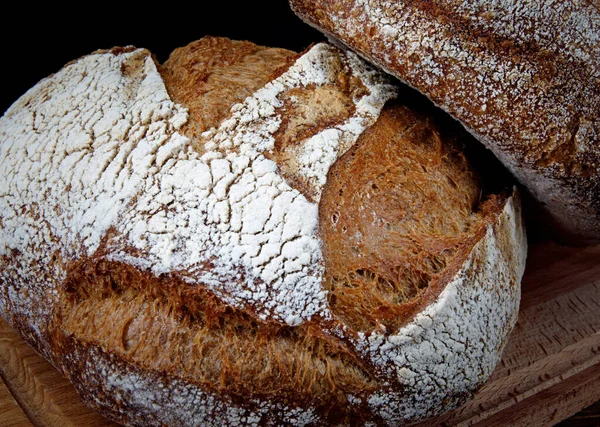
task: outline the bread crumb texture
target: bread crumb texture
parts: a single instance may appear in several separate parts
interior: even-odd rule
[[[545,207],[556,222],[554,228],[562,228],[558,234],[571,234],[570,240],[600,241],[600,33],[600,15],[597,5],[585,0],[561,1],[461,1],[457,0],[402,2],[384,0],[328,1],[290,0],[291,7],[302,18],[431,98],[434,102],[459,120],[500,159]]]
[[[10,323],[73,382],[88,405],[125,425],[348,425],[356,422],[392,425],[441,413],[466,399],[490,374],[516,318],[525,247],[518,196],[481,195],[477,176],[461,153],[459,143],[440,134],[434,124],[395,101],[397,87],[355,55],[322,42],[300,54],[217,38],[206,38],[174,52],[165,64],[157,65],[146,49],[122,48],[98,52],[74,61],[30,90],[0,118],[0,310]]]

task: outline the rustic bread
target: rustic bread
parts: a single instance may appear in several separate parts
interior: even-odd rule
[[[304,20],[426,95],[434,102],[457,119],[498,157],[528,190],[537,202],[531,212],[539,212],[546,226],[542,231],[563,242],[572,244],[600,242],[600,14],[597,5],[581,0],[512,3],[497,1],[456,2],[448,1],[401,2],[384,0],[340,1],[290,0],[291,8]]]
[[[148,50],[129,47],[97,52],[72,62],[31,89],[0,118],[0,266],[0,312],[17,331],[71,380],[88,406],[124,425],[394,425],[435,415],[459,405],[483,384],[494,369],[517,315],[526,248],[518,191],[492,191],[465,155],[466,134],[411,106],[389,79],[356,56],[322,42],[300,54],[209,36],[174,52],[164,64],[157,64]]]

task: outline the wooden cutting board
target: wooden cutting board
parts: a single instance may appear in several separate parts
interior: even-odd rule
[[[488,382],[473,399],[462,407],[435,420],[422,423],[420,427],[447,426],[551,426],[569,417],[589,405],[600,400],[600,245],[582,249],[564,248],[550,242],[536,245],[530,248],[527,268],[523,283],[521,308],[518,322],[507,345],[501,362]],[[111,426],[115,425],[84,406],[73,388],[57,371],[26,344],[4,321],[0,319],[0,371],[4,384],[0,383],[0,426],[7,426]]]

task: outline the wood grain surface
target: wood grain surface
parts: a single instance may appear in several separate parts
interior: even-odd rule
[[[59,372],[28,345],[4,320],[0,318],[0,375],[15,400],[28,420],[24,420],[21,415],[20,422],[16,415],[10,414],[15,420],[13,426],[24,426],[74,427],[92,426],[102,427],[117,426],[103,417],[87,408],[82,402],[74,388]],[[0,426],[5,426],[6,419],[0,418]],[[9,399],[3,397],[1,405],[5,405],[4,401]]]
[[[437,419],[421,423],[418,427],[449,426],[552,426],[560,423],[560,427],[589,426],[600,425],[599,407],[594,403],[600,401],[600,246],[578,249],[561,247],[553,243],[543,243],[530,247],[526,273],[523,282],[522,302],[518,322],[505,349],[502,360],[490,379],[473,399],[460,408]],[[6,385],[0,383],[0,426],[116,426],[83,405],[74,389],[58,372],[23,341],[4,321],[0,319],[0,373]]]
[[[0,379],[0,425],[7,427],[27,427],[33,425],[8,389],[5,383]]]

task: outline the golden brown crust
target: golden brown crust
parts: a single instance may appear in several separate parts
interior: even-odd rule
[[[434,121],[417,113],[402,105],[389,105],[382,113],[377,123],[364,133],[354,146],[331,168],[320,206],[320,229],[323,237],[327,287],[330,291],[331,308],[349,325],[361,330],[382,326],[393,330],[407,318],[401,315],[403,303],[413,298],[432,282],[450,264],[463,244],[484,222],[479,207],[481,192],[478,177],[462,154],[462,147],[446,136],[442,139]]]
[[[369,421],[383,425],[437,414],[460,402],[489,376],[514,321],[524,254],[523,230],[519,222],[518,195],[482,195],[479,180],[462,153],[460,142],[440,131],[434,121],[400,104],[384,104],[395,92],[384,77],[354,57],[325,44],[311,48],[290,65],[287,54],[262,63],[255,73],[243,71],[256,51],[248,43],[234,44],[239,56],[217,50],[220,66],[208,67],[208,80],[233,84],[220,96],[221,84],[204,95],[212,111],[196,103],[198,85],[188,87],[177,79],[195,74],[195,65],[211,59],[214,49],[195,51],[190,62],[174,56],[166,89],[147,51],[129,49],[98,53],[98,58],[86,58],[58,76],[66,86],[84,76],[125,85],[104,87],[94,81],[84,99],[117,100],[115,124],[95,123],[96,144],[112,146],[116,134],[126,155],[114,154],[99,171],[96,212],[76,197],[86,192],[76,184],[90,175],[90,163],[56,170],[53,182],[68,181],[66,204],[42,209],[46,217],[26,240],[28,250],[2,253],[1,307],[14,324],[73,381],[88,404],[111,418],[130,425],[327,425]],[[331,150],[335,154],[322,194],[313,180],[292,189],[284,179],[303,171],[282,162],[282,174],[274,164],[298,146]],[[5,206],[6,229],[43,216],[15,210],[30,193],[24,192]],[[226,260],[252,239],[265,239],[253,245],[252,268]],[[255,217],[265,214],[252,198],[259,192],[272,193],[268,213],[258,229]],[[360,281],[369,302],[362,305],[342,294]],[[30,129],[26,120],[11,122],[16,134],[43,130],[44,122]],[[89,149],[82,135],[83,146],[48,151],[103,154],[102,148]],[[274,274],[252,275],[274,259],[285,259]],[[315,220],[307,239],[301,226],[314,207]],[[257,153],[233,140],[246,138],[266,152]],[[200,116],[198,127],[185,122],[187,111]],[[204,134],[215,138],[203,145],[201,140],[207,122],[217,126]],[[276,208],[287,199],[301,200],[287,211]],[[235,223],[236,209],[252,212]],[[273,75],[279,75],[258,90],[253,86]],[[124,202],[108,211],[99,210],[109,202]],[[90,73],[99,63],[106,68],[100,76]],[[440,348],[434,355],[423,351],[422,345]],[[118,125],[126,116],[130,121],[120,135]],[[9,161],[26,162],[27,158],[6,154]],[[45,263],[49,248],[57,252],[52,262]],[[53,94],[52,80],[39,90]],[[345,132],[359,139],[334,139]],[[167,92],[175,95],[181,104],[171,104]],[[9,175],[18,185],[28,177]],[[319,245],[293,246],[304,239]],[[34,141],[44,153],[46,139]],[[50,111],[63,107],[60,96]],[[442,366],[428,357],[451,361]],[[65,223],[63,238],[53,238]],[[115,181],[107,184],[104,179],[113,172]],[[488,267],[498,256],[498,269]],[[431,382],[449,386],[431,389]],[[279,76],[282,60],[288,69]],[[315,199],[310,205],[302,190]],[[487,328],[490,317],[498,328]],[[240,101],[250,89],[255,94]],[[90,227],[72,231],[81,223]],[[58,125],[70,129],[72,121]],[[315,207],[320,203],[320,223]]]
[[[183,131],[188,135],[199,140],[197,148],[202,151],[201,133],[219,125],[223,119],[229,116],[231,107],[240,102],[270,81],[278,74],[279,70],[290,64],[296,53],[285,49],[262,47],[248,41],[239,41],[221,37],[206,36],[185,46],[175,49],[160,69],[167,89],[173,100],[186,106],[190,112],[189,129]]]
[[[392,104],[386,107],[378,120],[332,168],[320,203],[321,233],[324,245],[325,285],[330,292],[330,305],[336,319],[353,335],[382,327],[392,331],[409,321],[415,313],[438,296],[444,284],[424,293],[433,282],[443,283],[453,276],[474,243],[481,238],[483,228],[502,207],[480,208],[480,189],[477,174],[469,166],[458,143],[446,136],[442,139],[433,119],[419,114],[402,105]],[[69,275],[62,283],[55,329],[75,341],[100,348],[127,363],[157,372],[162,372],[202,386],[206,391],[236,397],[250,395],[284,403],[319,400],[323,409],[345,405],[346,395],[372,392],[382,387],[381,380],[374,377],[373,367],[348,344],[322,331],[333,326],[314,322],[295,328],[258,319],[253,311],[234,309],[201,286],[190,286],[174,275],[160,278],[124,263],[107,262],[101,248],[95,260],[85,259],[69,268]]]

